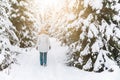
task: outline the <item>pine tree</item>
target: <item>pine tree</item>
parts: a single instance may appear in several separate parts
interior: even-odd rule
[[[16,31],[15,27],[14,27],[9,19],[9,14],[11,10],[11,6],[8,0],[0,0],[0,70],[2,70],[6,68],[11,64],[15,62],[15,57],[13,57],[17,54],[12,50],[12,47],[11,42],[14,42],[12,43],[14,46],[17,45],[18,39],[15,33],[15,29]]]
[[[119,39],[120,41],[119,34],[120,30],[119,23],[120,23],[119,16],[120,15],[118,5],[119,5],[119,1],[115,0],[94,0],[96,1],[88,0],[66,0],[66,5],[59,11],[53,12],[49,12],[51,11],[47,9],[45,13],[41,18],[41,24],[43,23],[42,27],[43,25],[49,31],[50,35],[56,37],[60,40],[65,44],[68,45],[70,50],[68,54],[68,65],[77,67],[78,68],[89,71],[93,71],[100,72],[106,70],[110,70],[112,69],[112,65],[115,65],[115,61],[117,61],[119,65],[120,64],[119,62],[120,44]]]
[[[10,14],[10,17],[9,17],[11,21],[16,28],[16,33],[19,39],[19,46],[22,47],[29,47],[34,45],[35,43],[34,44],[35,37],[34,37],[35,35],[34,30],[35,30],[34,26],[35,28],[35,23],[34,16],[30,10],[29,8],[29,4],[27,0],[10,0],[12,8],[12,10]]]
[[[81,69],[89,71],[93,71],[100,72],[106,70],[111,70],[113,64],[114,66],[116,60],[119,64],[119,58],[118,56],[120,52],[119,43],[120,36],[119,38],[120,27],[119,26],[120,20],[118,19],[120,14],[119,13],[119,9],[115,6],[119,5],[118,1],[113,0],[113,1],[108,0],[98,1],[94,2],[90,1],[86,3],[86,0],[80,0],[82,1],[76,0],[75,6],[73,6],[73,9],[70,9],[76,16],[74,20],[69,20],[67,25],[65,26],[65,30],[64,34],[60,34],[65,37],[63,39],[60,35],[58,38],[62,38],[62,42],[63,42],[70,47],[70,52],[68,53],[69,57],[68,62],[69,60],[68,65],[77,67]],[[99,3],[100,6],[95,6],[96,2],[100,2]]]

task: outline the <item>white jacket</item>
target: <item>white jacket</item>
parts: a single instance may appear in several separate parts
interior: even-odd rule
[[[48,52],[49,50],[50,45],[50,41],[48,35],[44,34],[41,34],[38,39],[38,46],[39,52]]]

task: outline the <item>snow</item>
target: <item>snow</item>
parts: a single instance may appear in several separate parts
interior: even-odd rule
[[[119,39],[120,35],[120,29],[115,28],[115,34]]]
[[[4,55],[0,55],[0,65],[4,59]]]
[[[75,19],[75,15],[71,13],[72,14],[68,14],[68,16],[67,14],[68,20],[74,20]]]
[[[88,36],[89,38],[93,38],[93,35],[91,30],[88,31]]]
[[[93,60],[89,59],[86,64],[87,65],[82,66],[84,67],[82,68],[86,70],[92,68],[92,63],[91,65],[92,61]]]
[[[96,37],[97,37],[98,31],[95,25],[91,23],[90,25],[90,29],[94,35]],[[88,35],[89,37],[89,34]]]
[[[82,52],[81,50],[80,56],[85,56],[89,54],[90,54],[89,48],[89,44],[87,45],[86,46]]]
[[[88,5],[92,6],[93,9],[102,9],[103,3],[102,5],[103,0],[84,0],[84,7],[88,7]]]
[[[113,33],[113,29],[115,25],[114,24],[110,24],[112,25],[106,27],[106,33],[105,33],[107,36],[107,40],[111,39],[110,38],[110,36],[114,36],[112,35]]]
[[[41,80],[39,79],[44,80],[120,80],[120,78],[118,74],[120,73],[120,69],[117,69],[119,68],[115,66],[115,70],[114,72],[110,72],[106,71],[101,73],[89,72],[83,71],[79,69],[73,67],[69,67],[64,64],[65,62],[65,53],[67,52],[68,48],[69,47],[62,47],[60,46],[60,42],[58,42],[55,38],[51,38],[51,49],[48,53],[48,63],[47,67],[44,67],[40,66],[39,61],[39,55],[38,51],[34,48],[30,48],[26,50],[28,50],[28,52],[24,52],[26,51],[21,49],[22,55],[21,53],[18,57],[18,64],[13,64],[11,65],[11,69],[7,69],[3,71],[0,72],[0,80]]]
[[[98,56],[97,60],[96,60],[95,64],[94,68],[95,66],[94,70],[96,71],[103,66],[100,64],[104,64],[106,68],[107,67],[109,69],[114,68],[111,66],[115,66],[116,65],[114,61],[108,58],[107,53],[109,54],[109,52],[104,50],[100,50]],[[103,58],[103,56],[104,56],[104,57]]]
[[[104,45],[100,45],[103,43],[99,40],[95,40],[97,41],[92,45],[91,49],[92,47],[92,52],[99,52],[100,48]]]
[[[103,46],[101,40],[97,40],[92,46],[92,52],[100,52],[96,61],[95,65],[95,69],[99,68],[100,64],[105,63],[105,66],[109,67],[114,69],[114,72],[108,72],[107,70],[101,73],[89,72],[83,71],[74,67],[69,67],[64,64],[66,60],[66,55],[68,48],[69,47],[63,46],[65,47],[60,46],[60,42],[53,38],[51,38],[52,48],[48,53],[48,63],[47,67],[44,67],[40,66],[39,59],[39,52],[34,48],[23,49],[13,48],[15,47],[10,45],[9,40],[1,36],[2,37],[0,37],[3,42],[2,44],[6,46],[3,47],[11,47],[11,51],[14,51],[22,53],[18,56],[17,61],[18,59],[17,64],[13,64],[8,68],[2,71],[0,71],[0,80],[48,80],[120,80],[120,78],[118,74],[120,74],[120,70],[112,60],[108,59],[107,54],[107,53],[110,53],[99,48]],[[35,13],[41,13],[41,17],[44,18],[48,18],[45,16],[51,16],[51,18],[46,20],[40,21],[42,22],[51,23],[52,26],[56,26],[58,27],[58,25],[63,24],[59,29],[64,29],[64,25],[66,25],[67,21],[72,20],[73,20],[77,17],[74,13],[64,12],[66,10],[64,0],[62,0],[53,4],[53,1],[59,1],[57,0],[53,0],[48,3],[47,0],[37,0],[37,8],[36,6],[34,7],[30,5],[29,6],[31,6],[33,11]],[[80,17],[84,14],[84,10],[83,9],[79,14],[79,20],[77,20],[72,23],[67,27],[69,28],[76,27],[76,31],[80,26],[83,21],[84,26],[82,28],[83,32],[80,36],[80,39],[84,39],[86,34],[86,27],[90,27],[88,34],[88,37],[91,38],[95,36],[96,37],[97,37],[99,32],[98,31],[94,23],[90,23],[93,18],[92,14],[88,14],[90,15],[85,20]],[[4,16],[0,16],[0,26],[4,27],[1,27],[0,33],[2,33],[7,29],[9,30],[11,35],[12,35],[18,40],[13,31],[12,32],[10,25],[14,29],[11,22],[9,21],[8,16],[4,7],[3,8],[1,7],[0,10],[0,14]],[[100,8],[101,10],[103,5],[102,2],[104,0],[84,0],[84,7],[88,7],[89,4],[92,8],[97,10],[97,14],[101,13],[100,12]],[[107,24],[103,19],[102,26],[100,26],[100,31],[101,33],[105,33],[107,36],[107,40],[111,39],[110,38],[110,35],[112,35],[113,29],[115,25],[107,25]],[[78,1],[74,0],[69,0],[70,3],[68,7],[70,9],[76,9],[78,4],[76,5],[74,4]],[[94,65],[91,65],[92,60],[90,58],[87,62],[87,64],[83,66],[83,69],[87,69],[92,67]],[[86,56],[88,52],[89,54],[89,43],[81,53],[81,56]],[[0,62],[1,64],[4,59],[5,51],[3,50],[1,55],[0,56]],[[115,28],[115,33],[116,37],[120,37],[120,32],[118,28]],[[29,15],[29,20],[33,21],[33,16],[28,12],[24,12],[25,15]],[[21,1],[19,6],[28,6],[28,5],[28,4]],[[116,15],[112,18],[114,18],[118,21],[120,20],[119,15]],[[120,9],[119,4],[113,7],[114,8],[118,11]],[[12,14],[12,17],[16,17],[20,15],[19,13],[16,15]],[[82,63],[84,62],[80,57],[78,62]],[[3,6],[6,4],[9,8],[11,6],[7,3],[4,4],[0,5]],[[28,33],[27,30],[24,34],[25,37]],[[25,21],[25,19],[22,15],[21,19]],[[9,57],[12,58],[11,60],[17,56],[13,56]],[[103,56],[104,56],[106,60],[106,64],[104,61]],[[12,2],[17,3],[16,0],[12,0]],[[81,49],[79,48],[81,47],[77,46],[77,50]],[[54,28],[56,27],[52,27],[53,31],[50,32],[54,32]],[[48,11],[54,11],[50,13],[52,14],[47,14],[50,12]],[[7,0],[2,0],[0,2],[5,1],[9,1]],[[18,12],[18,9],[16,9],[15,12]],[[120,40],[118,43],[120,47]],[[68,34],[69,37],[72,34]],[[99,60],[103,60],[100,63]],[[40,25],[39,21],[41,20],[37,20]],[[102,38],[103,36],[105,34],[102,34]],[[54,9],[51,7],[55,7]],[[36,9],[36,11],[33,10],[34,9]],[[3,25],[5,24],[5,28]],[[39,17],[37,14],[37,17]],[[42,26],[46,24],[41,25]],[[7,45],[4,44],[7,43]],[[9,51],[7,54],[9,53],[10,55]],[[113,0],[108,0],[111,1]],[[61,34],[56,34],[59,35]],[[75,47],[74,43],[73,44]],[[106,32],[105,31],[106,28]]]

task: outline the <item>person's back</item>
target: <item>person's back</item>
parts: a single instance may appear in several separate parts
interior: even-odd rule
[[[46,31],[43,30],[39,36],[38,39],[38,47],[40,55],[40,65],[44,66],[42,65],[46,66],[47,64],[47,54],[49,50],[50,46],[50,41],[48,36],[46,32]]]
[[[50,42],[48,35],[44,34],[42,34],[39,36],[38,47],[40,52],[47,52],[49,50]]]

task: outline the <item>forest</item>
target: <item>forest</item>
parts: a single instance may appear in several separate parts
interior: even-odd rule
[[[65,59],[65,61],[63,61],[64,65],[68,66],[69,67],[73,67],[86,72],[90,72],[99,73],[107,71],[110,72],[114,72],[115,70],[114,66],[117,66],[119,71],[120,63],[120,0],[0,0],[0,72],[4,72],[4,70],[8,69],[9,71],[13,64],[14,65],[20,64],[19,63],[19,55],[26,55],[30,50],[34,52],[34,51],[37,52],[35,47],[37,43],[38,35],[39,31],[40,33],[41,28],[44,28],[48,33],[52,42],[52,45],[54,45],[53,37],[54,38],[60,43],[59,46],[64,47],[68,46],[66,51],[64,51],[65,47],[63,50]],[[58,56],[61,54],[55,54],[52,56]],[[54,52],[53,53],[58,50],[54,50],[50,52]],[[61,52],[62,54],[62,50],[60,47]],[[62,59],[61,55],[59,58],[61,58]],[[116,79],[112,79],[110,80],[114,80]]]

